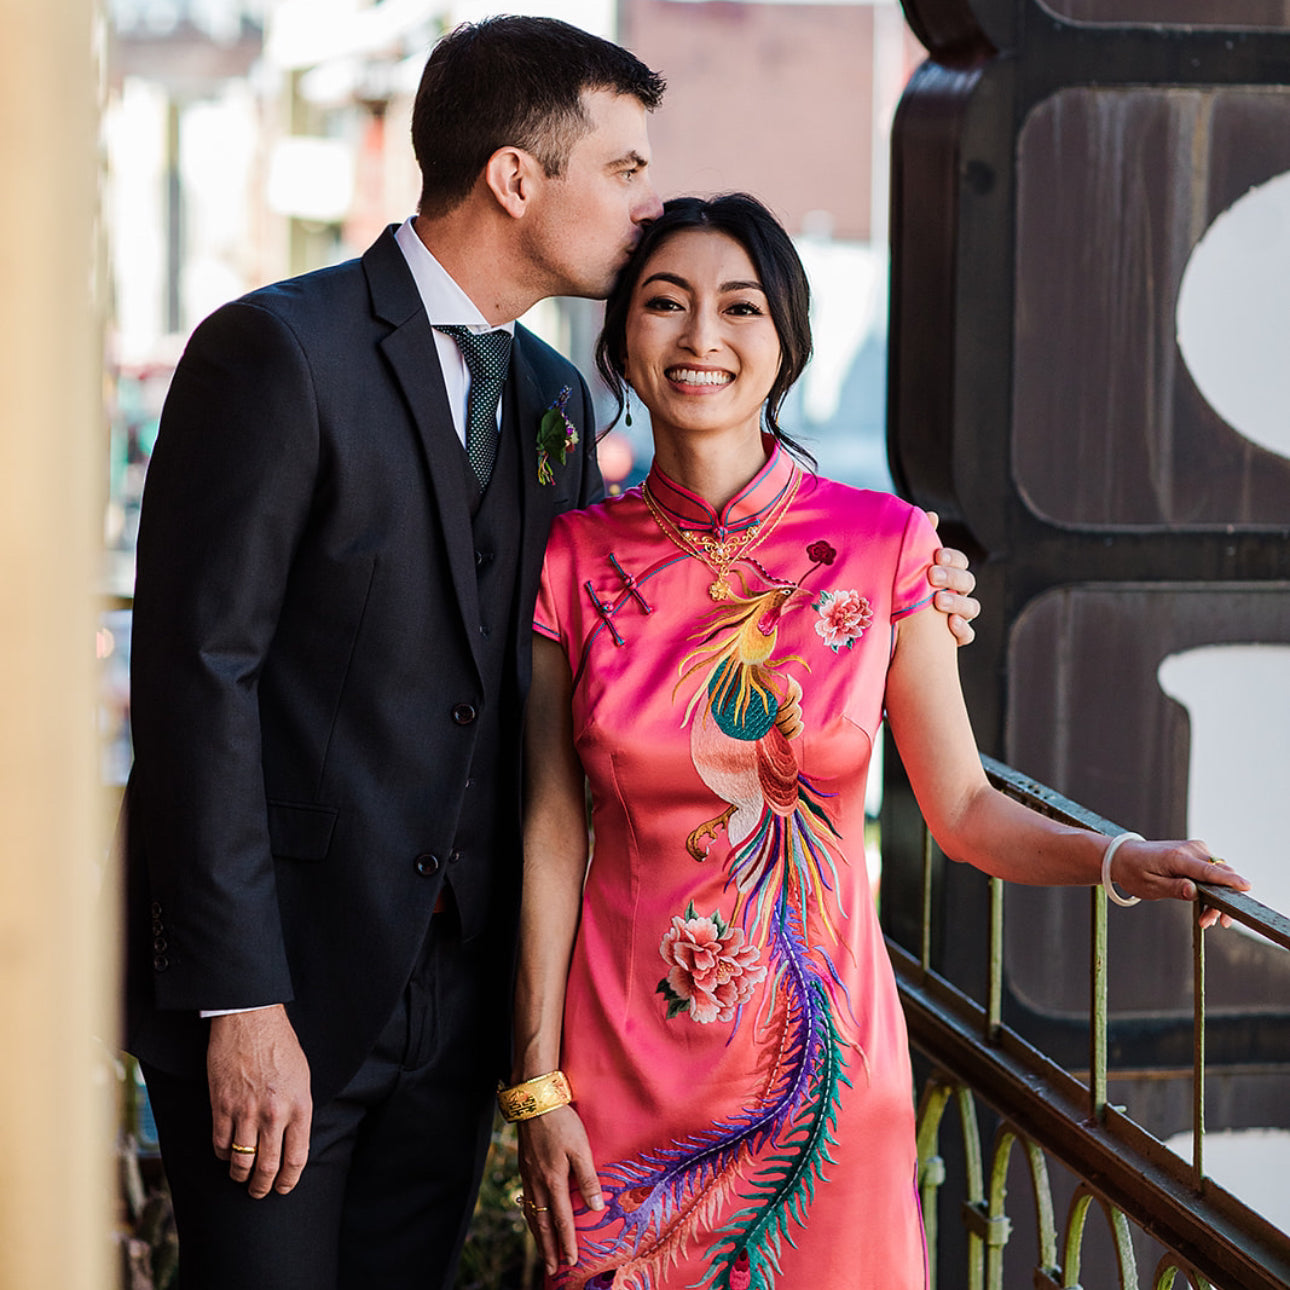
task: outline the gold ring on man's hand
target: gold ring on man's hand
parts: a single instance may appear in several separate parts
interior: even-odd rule
[[[246,1146],[235,1143],[230,1143],[230,1150],[235,1153],[243,1155],[256,1155],[258,1151],[257,1146]]]

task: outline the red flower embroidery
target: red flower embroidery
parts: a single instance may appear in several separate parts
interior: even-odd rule
[[[851,648],[872,623],[873,613],[869,601],[854,590],[839,590],[822,593],[820,599],[814,606],[820,616],[814,627],[827,646],[836,654],[842,647]]]
[[[745,945],[743,930],[730,927],[716,912],[710,917],[697,917],[692,902],[683,918],[675,916],[660,945],[660,955],[669,966],[667,975],[656,988],[668,1001],[668,1019],[688,1010],[693,1020],[701,1024],[732,1021],[738,1008],[749,1000],[766,973],[766,966],[756,961],[760,953],[755,945]]]
[[[826,541],[821,540],[810,544],[807,549],[808,558],[815,564],[829,566],[833,564],[837,554],[836,550]]]

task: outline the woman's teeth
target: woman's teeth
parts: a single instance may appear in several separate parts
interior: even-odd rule
[[[677,383],[691,385],[723,385],[729,383],[733,378],[730,373],[719,371],[700,371],[692,369],[674,368],[666,371],[668,379]]]

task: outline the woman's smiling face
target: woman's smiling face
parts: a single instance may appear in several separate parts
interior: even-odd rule
[[[686,229],[672,235],[649,256],[633,291],[625,327],[627,379],[650,412],[655,434],[688,434],[743,429],[759,437],[762,409],[780,366],[781,346],[762,285],[745,248],[727,234],[709,229]]]

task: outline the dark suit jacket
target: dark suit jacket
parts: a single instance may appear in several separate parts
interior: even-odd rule
[[[397,1001],[424,938],[443,876],[424,859],[449,854],[480,720],[479,623],[471,526],[456,440],[427,316],[392,231],[388,229],[362,259],[271,286],[220,309],[197,329],[174,376],[147,482],[141,522],[132,651],[132,715],[136,760],[128,792],[129,931],[128,1044],[139,1057],[174,1073],[201,1071],[207,1031],[197,1012],[285,1002],[310,1062],[315,1098],[332,1096],[356,1070]],[[591,400],[575,368],[521,327],[517,329],[511,367],[522,468],[514,694],[527,693],[531,614],[549,525],[556,512],[594,500],[600,490]],[[518,880],[518,766],[521,720],[518,702],[502,724],[506,772],[494,786],[508,871]],[[536,437],[542,415],[566,386],[580,442],[549,486],[538,484]],[[458,898],[465,937],[493,933],[507,954],[514,900],[489,903],[467,891]]]

